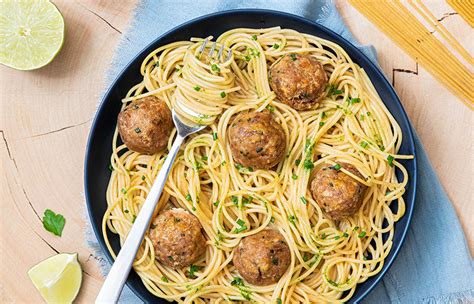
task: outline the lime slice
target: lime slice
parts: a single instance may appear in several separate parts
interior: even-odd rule
[[[80,288],[82,280],[82,270],[77,258],[78,254],[77,253],[71,254],[62,253],[51,257],[41,262],[29,270],[28,274],[31,280],[47,303],[71,303],[76,297]]]
[[[64,21],[62,16],[54,4],[46,0],[4,0],[0,2],[0,63],[19,70],[30,70],[39,68],[44,66],[51,62],[60,50],[64,40]]]

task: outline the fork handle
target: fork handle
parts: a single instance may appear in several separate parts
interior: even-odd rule
[[[117,257],[111,268],[103,285],[96,299],[95,303],[99,304],[108,303],[115,303],[117,302],[130,271],[136,255],[146,231],[150,223],[152,216],[162,192],[171,168],[181,145],[185,137],[178,135],[175,140],[163,165],[159,172],[147,197],[133,225],[126,238],[125,242],[121,248]]]

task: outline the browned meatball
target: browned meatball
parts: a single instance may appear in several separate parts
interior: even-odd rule
[[[131,102],[118,116],[118,129],[122,140],[129,149],[140,153],[153,154],[161,151],[166,148],[173,126],[171,113],[166,104],[154,96],[149,96]]]
[[[160,262],[175,269],[186,267],[195,262],[205,251],[206,241],[202,232],[202,226],[197,218],[183,209],[172,209],[164,211],[157,216],[153,221],[150,228],[150,238],[154,246],[156,259]]]
[[[355,214],[361,205],[366,186],[348,175],[339,170],[337,170],[332,166],[326,165],[317,171],[314,178],[311,183],[311,188],[312,196],[323,210],[331,219],[340,220],[351,215]],[[340,167],[363,179],[363,177],[356,168],[351,165],[342,163]]]
[[[297,110],[307,110],[311,108],[324,96],[324,92],[328,81],[328,78],[322,64],[315,58],[309,55],[290,54],[283,57],[270,68],[269,75],[270,86],[280,100]]]
[[[286,148],[286,141],[284,132],[281,126],[273,119],[272,114],[267,110],[262,112],[246,112],[238,115],[231,124],[229,136],[230,144],[233,157],[236,162],[246,167],[250,167],[260,169],[270,169],[279,163],[284,156]]]
[[[249,236],[243,239],[235,250],[233,258],[233,263],[236,268],[242,277],[248,282],[255,285],[267,285],[275,283],[283,276],[290,264],[291,259],[290,250],[283,236],[277,230],[266,229],[254,235]]]

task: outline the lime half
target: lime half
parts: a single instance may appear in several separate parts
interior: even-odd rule
[[[82,280],[82,270],[77,258],[77,253],[71,254],[62,253],[51,257],[41,262],[29,270],[28,274],[31,280],[47,303],[71,303],[76,297],[80,288]]]
[[[64,21],[62,16],[56,6],[49,1],[45,0],[2,0],[0,3],[0,63],[18,70],[33,70],[44,66],[51,62],[60,50],[64,40]]]

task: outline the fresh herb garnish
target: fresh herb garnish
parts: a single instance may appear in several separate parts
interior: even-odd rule
[[[336,163],[335,165],[331,167],[332,169],[336,170],[340,170],[341,169],[341,165]]]
[[[221,92],[220,95],[221,98],[225,98],[226,97],[226,93],[225,92]]]
[[[310,170],[312,170],[314,168],[314,164],[310,159],[306,159],[304,162],[304,164],[303,164],[305,169]]]
[[[217,132],[216,134],[214,131],[213,135],[213,139],[215,142],[218,138]]]
[[[282,304],[282,299],[281,298],[277,298],[277,304]]]
[[[219,201],[215,201],[214,203],[213,201],[213,205],[217,207],[219,205]]]
[[[62,236],[62,232],[64,228],[65,224],[65,219],[63,215],[54,213],[52,210],[48,209],[44,210],[44,215],[42,220],[43,224],[43,227],[48,231],[56,235],[57,236]]]
[[[194,88],[195,91],[200,91],[201,89],[202,88],[198,85],[197,84]]]
[[[387,159],[389,166],[393,167],[393,163],[394,157],[392,155],[388,155],[387,158]]]
[[[346,101],[350,104],[351,104],[351,105],[356,103],[360,103],[361,99],[360,101],[360,98],[350,98]]]
[[[191,264],[189,271],[189,277],[194,279],[195,278],[196,278],[195,272],[196,272],[202,269],[202,267],[200,266],[196,266],[198,265]]]
[[[235,222],[241,227],[234,229],[235,234],[236,233],[239,233],[246,230],[247,228],[247,226],[245,226],[245,222],[243,220],[239,219]]]
[[[290,222],[291,223],[294,225],[296,225],[296,223],[295,223],[297,219],[296,216],[292,215],[288,216],[288,219]]]
[[[303,196],[301,196],[300,199],[305,206],[307,203],[307,201],[305,197]]]
[[[145,175],[142,175],[141,178],[141,180],[145,180],[146,176],[145,178]]]
[[[187,194],[185,198],[187,201],[191,201],[192,199],[191,195],[189,194]]]
[[[365,148],[369,145],[368,144],[366,141],[362,141],[360,145],[361,145],[361,147]]]
[[[161,280],[164,282],[169,282],[168,278],[164,276],[162,276]]]
[[[328,90],[329,95],[339,95],[343,93],[343,91],[341,90],[336,89],[335,85],[334,84],[330,84],[329,87],[329,92]]]
[[[256,41],[257,39],[257,35],[252,35],[252,40]]]
[[[271,224],[272,223],[275,223],[275,218],[272,216],[270,219]]]
[[[363,231],[357,236],[360,238],[362,238],[366,236],[366,232],[364,231]]]
[[[297,59],[296,55],[294,54],[290,54],[290,57],[292,61],[296,61]]]
[[[320,121],[319,126],[324,126],[325,122],[321,122]]]
[[[267,105],[266,108],[267,109],[271,112],[274,112],[275,110],[275,108],[273,106],[269,105]]]
[[[275,43],[275,45],[274,43],[272,47],[275,49],[278,49],[280,47],[279,44]]]
[[[141,129],[138,127],[133,130],[138,134],[141,133]]]
[[[350,235],[348,233],[344,232],[343,235],[343,237],[347,237],[346,238]]]
[[[220,72],[220,67],[216,64],[212,64],[211,66],[211,70],[215,72]]]
[[[294,174],[292,174],[292,178],[293,180],[297,180],[298,179],[298,175]]]
[[[301,161],[301,159],[296,159],[295,161],[295,165],[298,166],[300,165]]]

